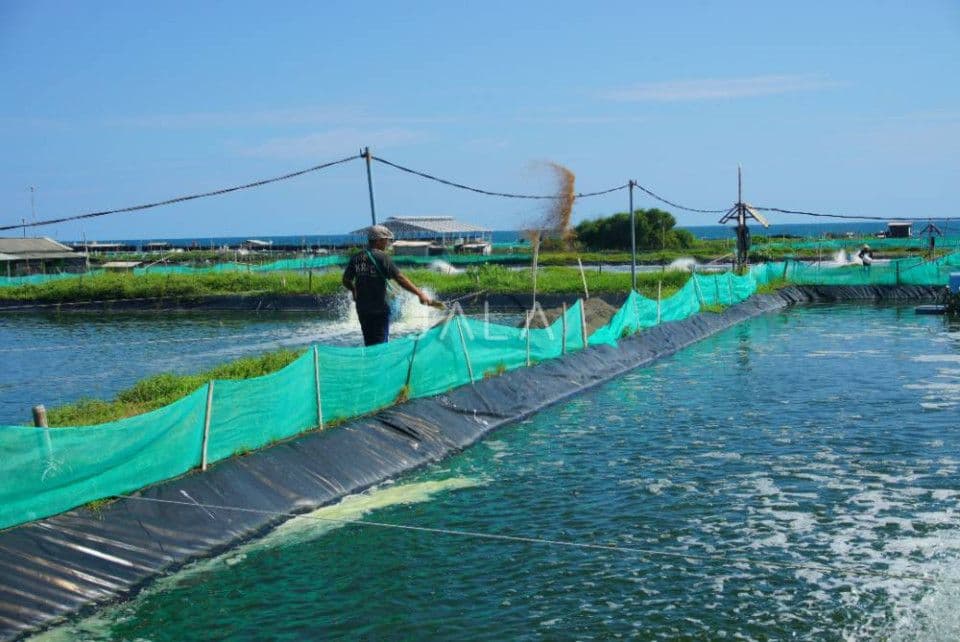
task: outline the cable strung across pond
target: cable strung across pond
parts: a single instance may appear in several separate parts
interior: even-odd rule
[[[719,209],[715,210],[709,209],[702,209],[687,207],[676,203],[662,197],[642,185],[638,182],[634,180],[633,184],[638,188],[653,198],[673,207],[679,209],[695,213],[716,214],[723,214],[727,212],[727,209]]]
[[[869,220],[882,221],[896,220],[911,221],[929,221],[933,220],[946,221],[960,220],[960,217],[929,216],[925,217],[888,217],[826,213],[807,211],[795,210],[773,207],[751,206],[756,210],[761,211],[817,217],[844,219]]]
[[[521,199],[554,200],[568,198],[563,195],[539,195],[498,192],[465,185],[424,172],[400,165],[379,157],[371,156],[373,160],[407,173],[453,187],[481,194],[506,198]],[[630,186],[625,184],[604,190],[574,194],[577,199],[598,196],[626,189]]]
[[[14,225],[0,226],[0,231],[40,226],[98,217],[113,214],[134,212],[197,199],[220,195],[286,180],[355,160],[362,157],[358,154],[352,156],[283,175],[237,186],[196,194],[178,197],[152,203],[110,210],[89,213],[78,215]]]
[[[641,547],[578,541],[552,539],[534,536],[453,529],[355,519],[322,516],[314,513],[297,513],[259,509],[241,506],[211,504],[199,502],[182,490],[180,491],[189,501],[164,499],[139,495],[116,495],[119,498],[202,509],[210,519],[217,520],[212,510],[245,512],[277,517],[309,519],[346,526],[373,527],[451,536],[601,551],[644,556],[648,561],[651,557],[665,557],[677,559],[706,561],[790,570],[810,570],[827,574],[842,574],[863,577],[880,577],[892,579],[932,582],[938,578],[927,573],[893,573],[864,566],[854,567],[840,570],[828,565],[815,562],[795,562],[729,557],[680,551],[659,550]]]

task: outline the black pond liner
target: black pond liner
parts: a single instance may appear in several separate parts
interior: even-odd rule
[[[190,474],[145,488],[135,494],[176,504],[120,498],[95,511],[80,508],[0,532],[0,639],[11,639],[52,626],[66,618],[93,610],[108,602],[128,598],[151,581],[197,559],[213,556],[268,532],[290,517],[278,513],[306,513],[468,447],[491,431],[678,350],[747,319],[797,303],[848,300],[933,300],[934,287],[859,287],[788,287],[775,294],[755,296],[718,314],[707,313],[655,327],[621,340],[618,348],[599,346],[461,387],[435,397],[414,400],[328,430],[311,432],[246,456],[217,462],[204,474]],[[253,510],[245,511],[210,508],[210,504]]]

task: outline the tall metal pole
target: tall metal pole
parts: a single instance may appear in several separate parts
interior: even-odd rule
[[[631,254],[631,288],[635,291],[637,287],[636,278],[636,233],[635,214],[633,202],[633,193],[635,182],[631,179],[628,184],[629,186],[629,200],[630,222]]]
[[[737,236],[738,240],[737,265],[737,269],[740,270],[746,266],[747,250],[745,242],[746,238],[745,232],[746,222],[746,212],[742,197],[742,169],[740,164],[738,164],[738,189],[737,212],[737,221],[738,229]]]
[[[361,155],[365,158],[370,206],[372,225],[376,225],[377,223],[375,208],[374,192],[373,189],[371,167],[371,156],[369,147],[364,147]]]

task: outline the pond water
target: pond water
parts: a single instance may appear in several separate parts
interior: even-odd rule
[[[313,343],[360,346],[362,340],[355,310],[345,294],[336,309],[322,313],[166,313],[148,312],[132,313],[0,314],[0,357],[5,365],[0,370],[0,425],[31,423],[31,407],[40,403],[50,408],[85,398],[108,399],[146,376],[164,372],[196,373],[245,356],[254,356],[282,348],[299,349]],[[443,317],[441,312],[421,306],[411,297],[405,297],[401,319],[390,328],[394,337],[424,330]]]
[[[700,639],[903,640],[960,638],[960,414],[960,332],[940,318],[914,316],[912,308],[811,306],[756,318],[500,431],[455,457],[306,516],[295,518],[267,537],[163,579],[134,599],[42,636],[46,639],[492,639]]]

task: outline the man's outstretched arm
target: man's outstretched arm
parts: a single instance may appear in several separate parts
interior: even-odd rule
[[[431,305],[432,299],[420,289],[402,273],[398,273],[394,276],[397,283],[406,290],[417,296],[423,305]]]

